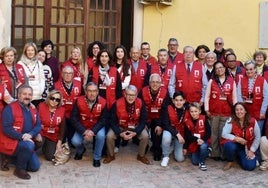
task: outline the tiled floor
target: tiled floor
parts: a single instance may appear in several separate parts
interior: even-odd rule
[[[151,153],[147,154],[148,158],[152,161],[152,165],[145,165],[136,160],[137,147],[131,143],[126,147],[121,147],[118,154],[116,154],[116,160],[111,162],[110,164],[102,164],[100,168],[94,168],[92,165],[92,154],[91,150],[87,150],[82,160],[78,161],[73,160],[74,152],[72,150],[72,157],[69,162],[64,165],[57,166],[53,166],[51,162],[45,161],[41,154],[40,156],[41,162],[41,168],[38,172],[30,173],[32,178],[29,180],[20,180],[13,175],[13,167],[7,172],[0,171],[0,188],[25,188],[51,188],[80,188],[93,187],[100,188],[104,187],[113,188],[126,188],[137,187],[152,188],[156,187],[165,188],[176,188],[180,187],[187,188],[198,188],[205,187],[209,188],[214,187],[220,188],[221,187],[268,187],[268,171],[260,171],[258,168],[251,172],[245,171],[240,168],[240,166],[236,165],[228,171],[223,171],[222,168],[226,162],[216,162],[210,159],[207,160],[208,171],[203,171],[199,170],[198,167],[191,164],[189,159],[181,163],[176,162],[171,158],[169,166],[165,168],[160,166],[160,162],[153,161]]]

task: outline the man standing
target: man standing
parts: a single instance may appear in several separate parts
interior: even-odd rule
[[[227,67],[230,74],[233,78],[235,81],[237,85],[239,81],[239,80],[243,78],[243,75],[245,75],[245,69],[242,67],[237,65],[236,55],[234,53],[230,53],[225,57],[226,59]]]
[[[175,38],[170,38],[168,42],[168,50],[169,58],[169,62],[176,64],[177,63],[181,63],[183,60],[183,54],[178,51],[179,44],[178,43],[177,39]]]
[[[224,42],[222,37],[218,37],[214,40],[214,44],[215,48],[213,52],[216,53],[217,57],[217,61],[220,61],[224,63],[225,59],[224,57],[225,53],[225,49],[223,48],[224,46]]]
[[[40,163],[38,158],[34,150],[35,148],[35,144],[34,140],[41,130],[41,124],[40,119],[38,115],[37,110],[34,105],[31,104],[33,93],[32,87],[23,85],[19,88],[18,93],[18,100],[12,103],[5,107],[2,113],[2,129],[0,129],[0,152],[9,155],[14,156],[16,160],[16,168],[14,172],[14,175],[22,179],[29,179],[32,177],[26,171],[37,171],[40,167]]]
[[[75,104],[71,114],[72,125],[75,127],[76,131],[72,139],[72,144],[76,147],[76,151],[75,160],[81,160],[84,153],[86,149],[83,143],[84,141],[88,142],[93,140],[93,137],[95,137],[95,144],[93,160],[93,167],[100,167],[100,162],[102,151],[105,141],[105,126],[107,123],[107,119],[108,115],[106,107],[106,100],[98,95],[99,90],[97,85],[93,82],[89,82],[85,88],[85,96],[78,97],[76,104]]]
[[[156,58],[151,55],[150,52],[150,44],[148,42],[144,42],[142,43],[141,44],[141,57],[147,64],[152,65],[156,63],[157,63],[157,62]]]
[[[128,85],[125,90],[125,97],[119,98],[113,106],[111,112],[113,115],[111,118],[111,127],[108,133],[106,142],[108,151],[108,156],[104,159],[103,163],[107,164],[114,160],[115,160],[114,151],[115,141],[118,135],[124,140],[128,141],[132,139],[133,137],[137,136],[139,140],[139,146],[137,160],[138,160],[145,164],[150,164],[150,162],[145,156],[145,152],[149,137],[148,133],[145,127],[146,122],[147,118],[147,113],[146,108],[141,99],[137,98],[137,92],[138,94],[137,88],[133,85]]]

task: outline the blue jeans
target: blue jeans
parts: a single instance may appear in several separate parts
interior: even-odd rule
[[[251,171],[255,169],[256,167],[256,156],[252,159],[247,159],[245,150],[245,146],[243,145],[232,142],[226,142],[223,147],[225,156],[226,156],[227,161],[231,162],[234,161],[235,157],[236,156],[237,156],[241,166],[244,170],[248,170]]]
[[[101,159],[102,151],[105,141],[105,129],[104,127],[98,131],[95,137],[95,146],[93,155],[93,159],[95,160],[99,160]],[[75,132],[74,136],[72,138],[72,143],[76,148],[76,153],[81,155],[84,149],[84,140],[83,135],[82,135],[77,132]]]
[[[40,166],[40,162],[36,153],[34,150],[35,148],[35,144],[29,141],[19,141],[16,149],[13,155],[14,156],[16,157],[16,168],[34,172],[39,170]]]
[[[164,157],[168,157],[170,155],[173,146],[171,144],[172,140],[172,136],[173,137],[169,131],[164,130],[163,132],[162,143],[162,147],[163,155]],[[183,144],[180,144],[177,138],[175,138],[174,141],[174,156],[176,161],[180,162],[184,160],[183,149]]]
[[[204,163],[206,158],[208,155],[208,145],[205,141],[203,144],[199,146],[198,151],[196,153],[192,153],[191,156],[191,160],[194,165],[197,165],[202,162]]]

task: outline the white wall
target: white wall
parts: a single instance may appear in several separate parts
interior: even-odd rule
[[[0,7],[0,49],[6,46],[9,46],[11,41],[11,15],[12,17],[11,10],[11,5],[12,1],[10,0],[1,0]]]

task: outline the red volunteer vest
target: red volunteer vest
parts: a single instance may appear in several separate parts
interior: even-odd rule
[[[257,120],[260,120],[260,113],[261,107],[263,100],[263,88],[264,78],[258,75],[253,88],[253,103],[245,103],[245,104],[251,115],[253,117]],[[242,98],[244,99],[248,97],[248,79],[247,77],[243,77],[243,78],[241,81],[241,86]]]
[[[140,58],[148,64],[151,65],[157,64],[157,62],[156,58],[150,55],[147,59],[143,59],[142,57]]]
[[[199,134],[201,139],[204,139],[206,129],[205,128],[205,121],[206,119],[204,115],[200,115],[198,120],[197,121],[196,125],[194,125],[192,120],[191,118],[187,119],[187,121],[185,123],[186,125],[193,135],[195,134]],[[192,142],[189,146],[188,151],[189,149],[189,153],[193,153],[197,152],[199,146],[198,146],[197,142]]]
[[[99,96],[92,110],[89,109],[85,96],[79,96],[77,100],[77,105],[80,113],[79,116],[79,120],[82,125],[87,129],[92,129],[99,120],[100,117],[106,105],[106,100],[103,98]]]
[[[144,85],[145,74],[146,76],[147,70],[147,63],[144,61],[140,59],[139,62],[139,63],[136,73],[135,71],[132,64],[131,60],[130,59],[131,70],[132,74],[131,72],[131,78],[130,85],[133,85],[137,87],[139,93],[143,87]]]
[[[169,57],[168,62],[170,63],[177,64],[183,62],[184,58],[182,53],[178,52],[177,53],[177,54],[173,62],[172,63],[171,57]]]
[[[151,121],[153,119],[160,118],[161,107],[164,100],[167,94],[167,89],[163,88],[165,87],[160,87],[160,89],[155,100],[153,101],[150,93],[150,89],[149,86],[147,86],[142,89],[142,94],[144,102],[148,112],[148,121]]]
[[[17,132],[21,133],[22,129],[23,131],[24,118],[22,108],[19,103],[20,102],[16,101],[10,104],[14,120],[13,125],[12,125],[14,130]],[[0,130],[0,152],[9,155],[13,155],[14,151],[15,152],[18,142],[18,140],[13,139],[4,134],[2,128]],[[32,116],[32,120],[34,127],[36,123],[36,121],[37,111],[34,105],[30,105],[30,109]]]
[[[117,71],[116,67],[110,67],[108,74],[111,80],[111,85],[107,86],[106,87],[106,95],[107,109],[111,109],[111,108],[113,104],[116,100],[116,91]],[[99,68],[98,66],[94,66],[93,69],[93,76],[92,80],[94,83],[98,83],[99,79]]]
[[[53,114],[52,116],[51,113],[49,110],[48,105],[44,102],[43,102],[39,104],[39,109],[40,119],[43,126],[41,133],[41,135],[53,141],[53,142],[57,142],[59,138],[60,130],[60,125],[64,119],[65,115],[65,108],[61,106],[62,107],[57,108]]]
[[[231,106],[233,103],[232,94],[234,81],[232,77],[228,76],[222,87],[223,91],[222,91],[215,80],[212,81],[211,87],[211,91],[209,101],[209,110],[212,115],[217,115],[226,116],[224,117],[230,116],[231,112]],[[221,100],[221,96],[223,95],[228,98],[226,99],[228,100]]]
[[[176,71],[175,75],[176,79],[176,90],[183,91],[186,96],[186,101],[190,102],[199,102],[202,96],[202,78],[203,74],[202,69],[202,64],[199,63],[195,61],[196,62],[193,62],[191,71],[192,72],[188,73],[187,72],[184,61],[183,63],[176,64]]]
[[[4,107],[4,103],[3,99],[4,99],[5,90],[4,86],[0,83],[0,119],[1,117],[1,113]]]
[[[134,127],[138,125],[140,119],[140,115],[142,107],[142,103],[141,99],[137,98],[135,101],[135,105],[134,114],[131,115],[133,116],[129,116],[128,112],[126,110],[126,101],[124,97],[122,97],[116,101],[116,114],[118,118],[119,123],[118,121],[120,127],[124,128],[122,129],[126,129],[130,128],[133,129]]]
[[[89,56],[86,60],[86,62],[88,67],[88,71],[89,73],[94,66],[95,64],[95,61],[92,59],[94,58],[89,58]]]
[[[162,79],[162,85],[166,88],[168,88],[168,86],[172,72],[172,71],[174,64],[173,64],[169,62],[168,62],[167,66],[163,74],[161,72],[160,66],[157,62],[157,64],[153,64],[151,67],[151,74],[152,74],[156,73],[160,75]]]
[[[61,80],[60,80],[55,83],[55,89],[59,90],[61,92],[63,99],[63,106],[65,109],[65,117],[70,118],[71,111],[77,98],[77,97],[81,95],[81,83],[79,81],[75,80],[73,80],[73,84],[71,94],[70,92],[70,96],[65,89]]]

